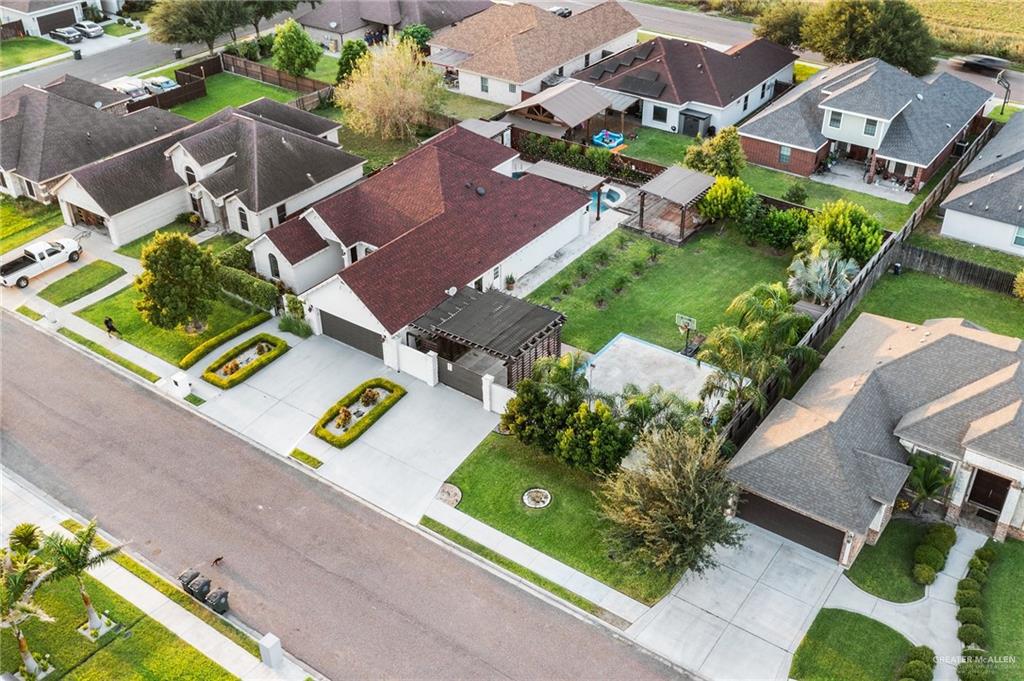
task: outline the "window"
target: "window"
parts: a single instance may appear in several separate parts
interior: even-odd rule
[[[748,109],[749,99],[749,94],[748,94],[744,96],[743,101],[743,111],[745,111]]]
[[[485,93],[489,92],[489,81],[487,77],[481,76],[480,79],[480,90]]]
[[[864,131],[865,136],[875,136],[877,127],[877,121],[869,118],[865,120]]]
[[[559,76],[563,76],[564,74],[564,66],[560,66],[557,71],[557,75]]]
[[[584,68],[588,67],[590,64],[590,54],[588,53],[584,55]]]
[[[286,204],[282,204],[277,207],[276,216],[277,214],[277,220],[279,224],[285,221],[287,217],[286,208]]]
[[[508,88],[509,92],[514,94],[517,90],[517,85],[513,83],[509,83]]]
[[[199,199],[195,196],[190,195],[190,199],[191,203],[192,211],[196,213],[201,215],[202,211],[201,206]]]
[[[899,162],[895,164],[894,168],[893,173],[898,176],[906,176],[908,167],[907,164]]]
[[[763,83],[762,83],[760,91],[760,97],[763,99],[765,96],[767,86],[767,82]]]
[[[247,216],[245,209],[240,207],[238,210],[239,221],[240,229],[244,231],[249,231]]]
[[[791,148],[787,146],[779,146],[779,164],[787,164],[790,162],[791,154]]]
[[[7,188],[7,184],[5,176],[3,172],[0,172],[0,187],[2,187]]]
[[[494,268],[492,272],[492,279],[496,281],[500,279],[500,265]]]
[[[280,274],[278,261],[275,255],[271,253],[272,254],[268,254],[268,261],[270,272],[270,276],[273,278],[280,279]]]
[[[196,176],[194,171],[190,166],[185,166],[184,171],[187,185],[190,186],[196,182]]]
[[[350,247],[349,252],[349,264],[352,264],[358,261],[359,258],[358,253],[358,247],[354,245],[354,246]]]
[[[837,111],[830,112],[829,127],[833,128],[837,128],[841,127],[842,117],[842,113]]]
[[[606,49],[601,51],[601,59],[605,59],[615,53],[614,52]]]
[[[661,122],[663,123],[667,122],[667,115],[668,111],[666,107],[658,106],[652,106],[652,119],[657,122]]]
[[[26,190],[29,196],[35,198],[36,194],[35,193],[34,185],[30,182],[25,182]]]
[[[1014,245],[1020,246],[1024,246],[1024,226],[1020,226],[1022,227],[1018,227],[1014,239]]]

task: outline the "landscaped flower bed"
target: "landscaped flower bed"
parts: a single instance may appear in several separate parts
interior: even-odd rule
[[[402,386],[383,378],[375,378],[362,383],[327,410],[315,426],[314,434],[318,437],[338,448],[344,448],[358,437],[405,395],[406,391]]]
[[[202,374],[202,378],[208,382],[223,389],[228,389],[242,382],[278,357],[289,349],[287,342],[269,334],[264,333],[257,335],[234,347],[216,359]]]

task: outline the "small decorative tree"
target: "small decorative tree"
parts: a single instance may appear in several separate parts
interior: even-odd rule
[[[104,563],[119,553],[123,547],[115,546],[93,552],[93,544],[97,530],[96,522],[92,519],[86,527],[74,533],[74,538],[68,538],[57,533],[52,533],[46,537],[45,546],[46,553],[55,568],[50,579],[57,580],[71,577],[77,582],[88,620],[88,627],[93,632],[99,632],[103,623],[93,607],[92,600],[87,590],[84,579],[85,572]]]
[[[813,254],[823,249],[827,249],[841,253],[844,258],[851,258],[857,261],[858,265],[863,266],[881,247],[884,235],[881,223],[863,207],[845,200],[840,199],[824,205],[811,219],[806,242],[807,250]]]
[[[185,324],[191,332],[198,332],[202,327],[220,290],[217,273],[218,267],[209,249],[200,247],[186,235],[176,232],[156,233],[151,243],[143,249],[141,260],[143,273],[135,279],[135,286],[142,297],[135,305],[146,321],[160,328],[172,329]]]
[[[365,41],[361,40],[346,40],[342,46],[338,62],[338,69],[336,82],[340,83],[346,80],[352,72],[356,64],[362,56],[366,54],[368,49]]]
[[[410,40],[416,44],[421,52],[425,52],[429,49],[427,44],[433,35],[431,29],[422,23],[408,24],[400,31],[399,36],[401,40]]]
[[[722,176],[737,177],[746,165],[746,160],[736,126],[730,126],[718,132],[717,136],[701,141],[698,137],[698,143],[691,146],[686,150],[683,163],[688,168],[716,176]]]
[[[1022,269],[1015,277],[1014,281],[1013,292],[1016,297],[1024,302],[1024,269]]]
[[[757,209],[758,201],[756,192],[742,180],[735,177],[719,176],[715,182],[698,204],[698,210],[704,218],[712,221],[726,219],[751,220]]]
[[[942,460],[938,456],[922,455],[912,455],[909,460],[911,471],[907,480],[907,485],[914,494],[912,509],[913,515],[922,515],[924,503],[940,496],[953,480]]]
[[[315,69],[322,54],[320,46],[312,40],[299,23],[290,17],[284,24],[277,28],[274,39],[273,56],[273,61],[275,68],[282,70],[296,77],[300,77],[309,71]]]
[[[794,182],[783,195],[782,199],[788,202],[800,205],[806,205],[808,197],[807,191],[802,184],[798,182]]]
[[[633,440],[632,435],[621,427],[611,410],[602,400],[596,400],[592,408],[588,402],[581,403],[569,418],[565,427],[558,435],[557,457],[570,465],[607,472],[614,470],[629,452]]]
[[[8,538],[8,544],[10,549],[16,553],[21,554],[28,554],[38,550],[44,537],[42,531],[36,524],[26,522],[16,525],[10,532]]]
[[[818,305],[828,305],[841,298],[849,291],[851,283],[859,270],[856,261],[842,258],[823,249],[816,256],[796,257],[789,268],[790,274],[787,286],[791,294],[800,298],[809,299]]]
[[[17,555],[7,550],[0,561],[0,628],[10,629],[17,642],[19,654],[26,670],[34,679],[40,672],[40,667],[30,649],[22,626],[25,621],[35,619],[44,622],[55,621],[34,600],[34,593],[52,573],[54,568],[47,567],[34,556]]]

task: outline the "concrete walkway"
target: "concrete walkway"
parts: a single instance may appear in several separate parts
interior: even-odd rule
[[[264,664],[237,644],[121,566],[111,561],[89,572],[92,576],[114,591],[197,650],[243,681],[267,680],[300,681],[308,677],[309,673],[287,658],[276,670]],[[58,523],[72,516],[67,512],[60,510],[14,479],[4,470],[2,482],[2,510],[0,514],[0,531],[5,537],[13,526],[23,522],[33,522],[46,532],[58,531],[69,535]]]

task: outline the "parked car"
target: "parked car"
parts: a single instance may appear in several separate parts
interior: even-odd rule
[[[69,44],[83,41],[83,35],[73,28],[69,26],[67,27],[55,29],[49,32],[49,37]]]
[[[572,16],[572,9],[565,7],[557,6],[549,9],[549,11],[558,16],[563,18],[567,18]]]
[[[120,92],[128,96],[133,100],[143,99],[150,96],[150,92],[147,90],[146,85],[142,80],[132,77],[122,77],[105,85],[118,92]]]
[[[67,262],[76,262],[80,257],[82,250],[80,243],[73,239],[63,238],[48,242],[42,241],[32,243],[25,247],[21,255],[10,261],[0,265],[0,283],[6,287],[16,286],[21,289],[27,287],[30,279]]]
[[[147,91],[155,95],[175,89],[181,86],[176,81],[165,76],[158,76],[145,79],[144,82]]]
[[[1008,60],[988,55],[978,54],[953,57],[949,60],[951,64],[963,69],[976,71],[993,74],[1005,69],[1011,64]]]
[[[82,21],[72,25],[72,28],[88,38],[97,38],[104,35],[104,31],[102,27],[94,22],[90,21]]]

